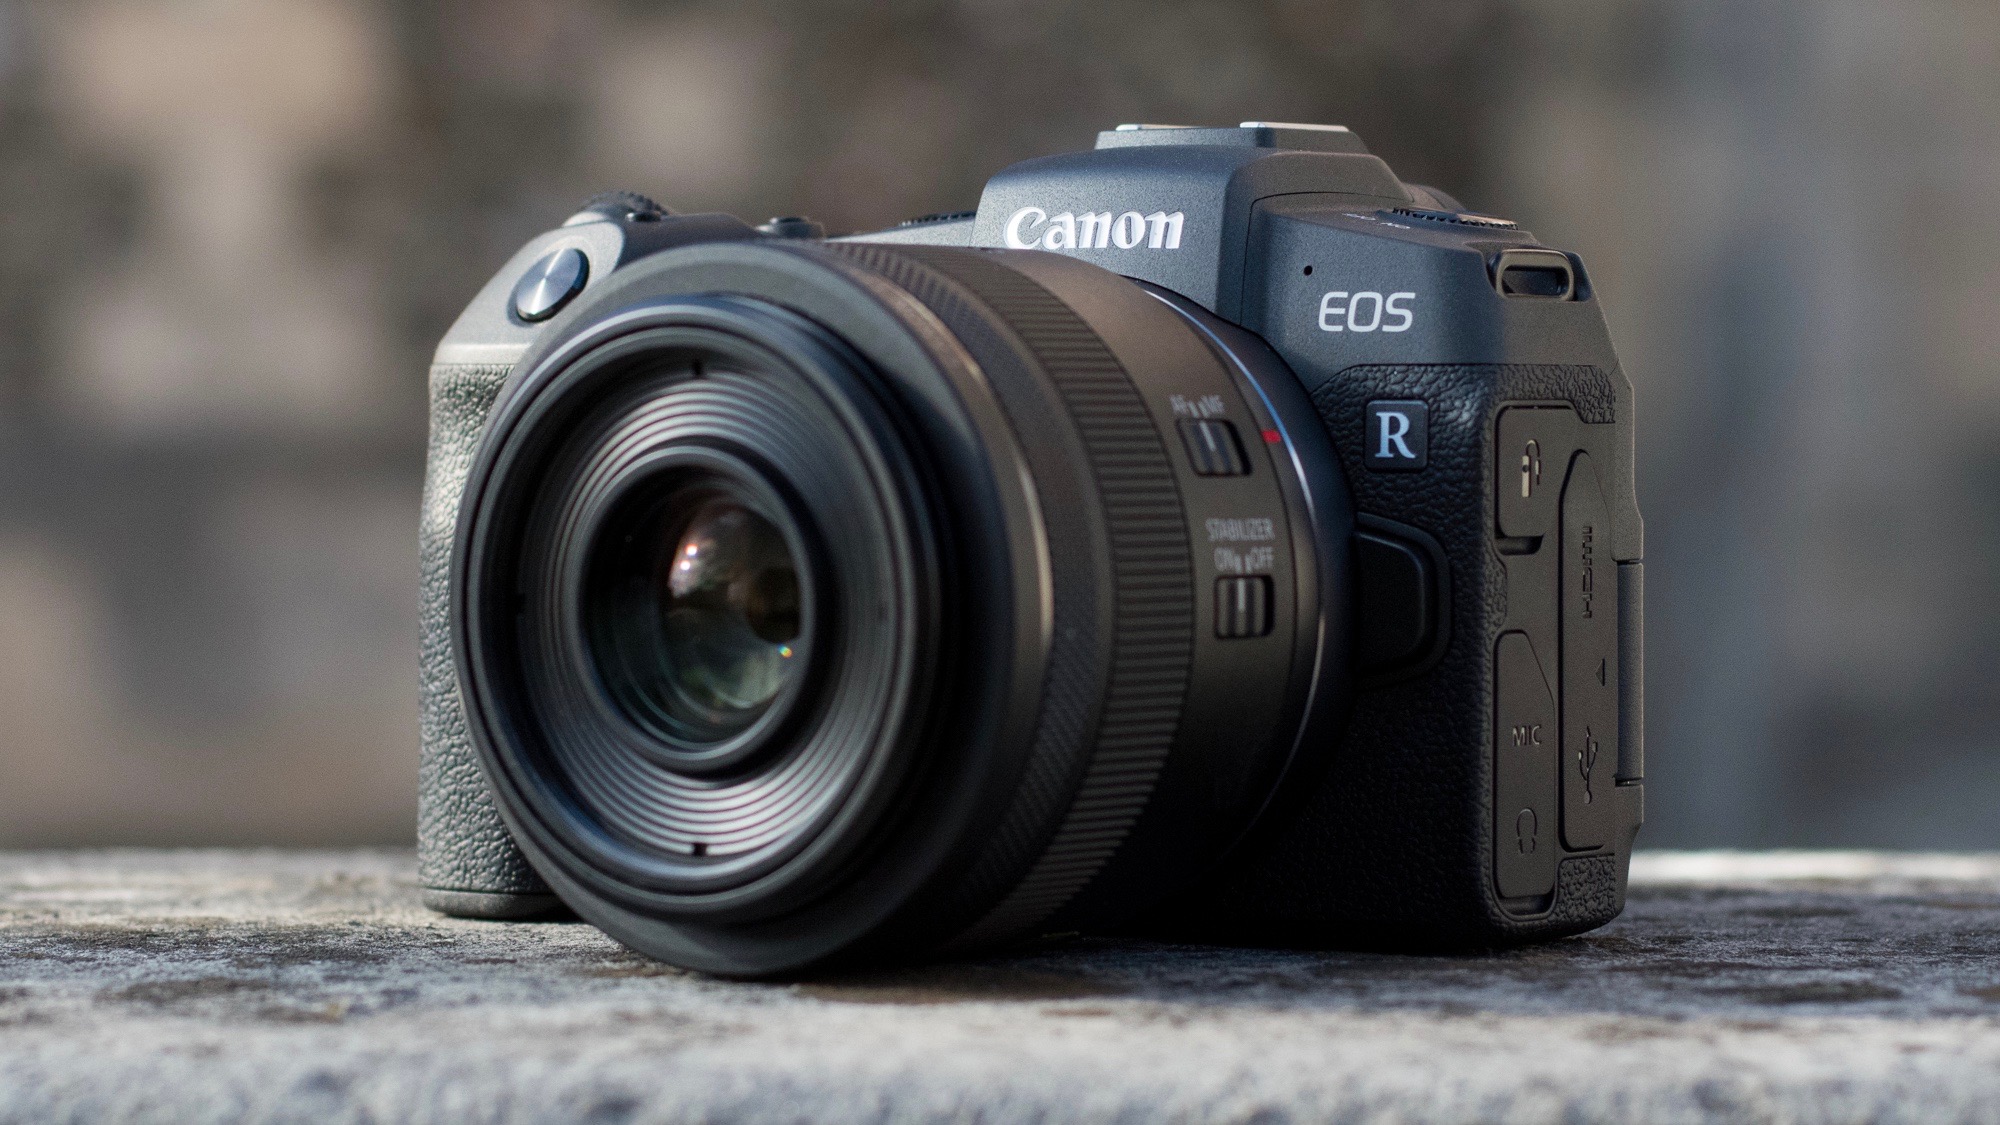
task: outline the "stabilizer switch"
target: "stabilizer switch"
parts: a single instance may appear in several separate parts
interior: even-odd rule
[[[1271,632],[1273,621],[1272,580],[1268,575],[1226,576],[1217,580],[1215,590],[1215,631],[1217,637],[1226,639],[1263,637]]]

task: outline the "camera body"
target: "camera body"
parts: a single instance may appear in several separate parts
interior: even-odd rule
[[[952,320],[950,299],[907,279],[933,269],[991,298],[993,263],[1099,324],[1116,301],[1090,277],[1115,274],[1185,334],[1100,331],[1156,427],[1145,456],[1163,455],[1179,496],[1172,569],[1192,590],[1164,630],[1196,633],[1180,682],[1160,750],[1123,783],[1105,751],[1065,782],[1095,794],[1039,830],[1049,849],[1007,901],[924,941],[867,948],[958,950],[1009,937],[1103,925],[1214,939],[1430,948],[1507,944],[1584,932],[1622,910],[1631,843],[1643,817],[1642,527],[1634,492],[1633,401],[1581,262],[1434,190],[1403,183],[1344,128],[1249,123],[1234,129],[1127,126],[1101,134],[1096,149],[1017,163],[988,181],[978,210],[827,241],[811,222],[666,215],[639,197],[611,197],[525,246],[478,295],[441,344],[431,371],[432,432],[424,501],[420,882],[435,909],[478,917],[529,917],[567,902],[632,945],[701,969],[757,975],[841,958],[831,947],[738,960],[655,936],[631,915],[590,906],[544,845],[522,849],[533,819],[496,779],[508,722],[480,720],[467,668],[478,632],[463,623],[478,567],[463,556],[492,422],[574,343],[660,288],[617,290],[638,263],[680,261],[683,295],[729,291],[719,253],[861,262],[931,309],[908,323],[947,326],[979,356],[978,333]],[[1041,548],[1000,557],[994,573],[1062,567],[1059,491],[1043,486]],[[1212,387],[1136,374],[1150,345],[1163,368],[1202,346],[1225,359]],[[1042,358],[1060,353],[1031,302],[1015,305],[1014,333]],[[1274,764],[1246,782],[1220,764],[1264,746]],[[1176,853],[1175,824],[1201,825],[1199,852]],[[1086,434],[1107,505],[1117,478]],[[1090,418],[1086,391],[1064,391],[1081,428]],[[1092,885],[1110,888],[1081,913],[1065,906]],[[793,281],[772,281],[759,296],[786,306]],[[984,868],[970,860],[936,879],[972,881]],[[1009,405],[1017,440],[1032,446],[1035,430]],[[1126,879],[1125,872],[1165,865],[1176,877]],[[809,320],[828,318],[802,296],[791,306]],[[1108,731],[1117,699],[1089,714]],[[1138,652],[1136,631],[1105,646]],[[1059,697],[1061,675],[1031,686]]]

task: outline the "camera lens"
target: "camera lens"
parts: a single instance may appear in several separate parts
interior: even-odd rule
[[[907,737],[907,697],[920,686],[930,562],[905,491],[917,474],[893,459],[853,355],[825,330],[773,306],[719,297],[677,302],[566,357],[488,433],[492,463],[474,469],[459,605],[470,718],[486,736],[496,788],[591,881],[622,898],[694,912],[781,911],[794,905],[864,840],[874,805],[892,799],[911,759],[884,746]]]
[[[806,644],[800,568],[782,526],[789,517],[767,511],[724,476],[693,469],[668,475],[639,493],[607,518],[593,551],[591,582],[583,594],[586,627],[599,674],[628,717],[669,745],[699,752],[739,737],[767,713],[804,664]]]
[[[1323,758],[1346,681],[1348,499],[1322,424],[1292,375],[1264,344],[1177,297],[1061,255],[783,239],[687,244],[619,268],[531,347],[492,410],[467,479],[452,564],[453,634],[468,729],[507,831],[542,877],[581,915],[634,948],[684,966],[733,975],[771,975],[833,961],[930,954],[1115,923],[1195,885]],[[1191,458],[1191,419],[1244,454],[1225,474]],[[1258,591],[1259,627],[1229,628],[1229,592]]]

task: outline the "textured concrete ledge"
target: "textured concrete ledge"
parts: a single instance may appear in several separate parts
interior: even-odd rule
[[[406,853],[119,852],[0,854],[0,1121],[1157,1121],[1569,1120],[2000,1121],[2000,857],[1828,853],[1642,856],[1627,916],[1595,934],[1526,951],[1449,958],[1085,943],[1022,957],[803,985],[749,986],[685,976],[626,953],[583,924],[490,924],[440,919],[417,906]]]

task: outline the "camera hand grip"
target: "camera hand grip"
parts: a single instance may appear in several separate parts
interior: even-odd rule
[[[559,905],[547,886],[530,867],[500,819],[468,734],[452,653],[449,598],[450,552],[465,478],[486,417],[510,369],[499,365],[438,365],[431,370],[432,424],[420,535],[421,593],[421,656],[418,862],[425,904],[446,913],[470,917],[517,918],[546,912]]]

